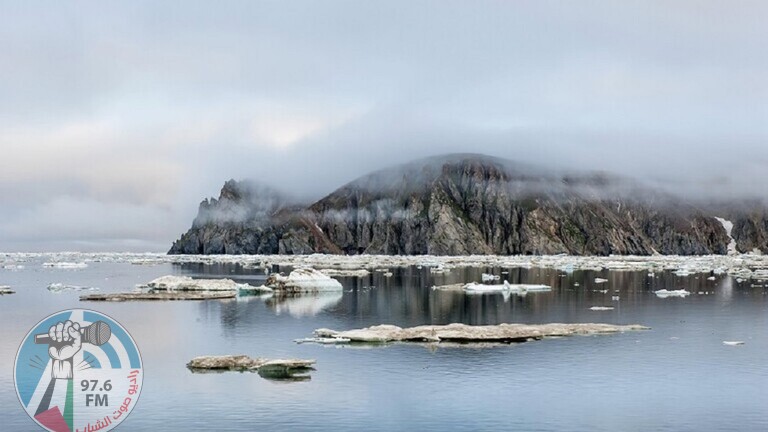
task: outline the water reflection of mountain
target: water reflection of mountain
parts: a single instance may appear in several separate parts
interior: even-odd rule
[[[259,322],[264,302],[272,313],[300,317],[315,316],[322,313],[334,317],[335,322],[346,321],[349,328],[386,323],[405,326],[459,322],[473,325],[513,322],[537,323],[550,322],[554,313],[562,322],[595,322],[623,323],[633,317],[625,315],[624,310],[639,311],[660,301],[675,302],[656,298],[651,292],[660,289],[685,289],[694,294],[685,303],[694,305],[698,298],[714,294],[720,302],[728,302],[738,288],[749,288],[748,284],[737,285],[729,276],[719,276],[713,281],[707,279],[708,274],[681,277],[669,272],[659,272],[652,275],[646,272],[579,271],[568,273],[556,269],[520,268],[507,269],[495,268],[456,268],[444,273],[431,273],[428,267],[391,269],[393,276],[386,278],[382,272],[373,272],[367,277],[340,277],[345,292],[329,296],[314,295],[286,298],[275,297],[265,300],[222,304],[220,317],[226,327]],[[482,272],[494,274],[511,283],[540,284],[551,286],[553,291],[505,297],[501,294],[467,295],[460,291],[431,290],[432,286],[481,281]],[[244,281],[265,276],[259,270],[218,266],[204,266],[206,276],[228,277]],[[615,311],[598,313],[588,310],[593,306],[613,306]],[[606,283],[596,283],[595,278],[607,279]]]
[[[651,292],[663,288],[686,289],[696,295],[700,292],[726,300],[730,290],[726,289],[733,281],[726,276],[708,282],[707,275],[680,277],[668,272],[662,272],[651,276],[646,272],[579,271],[571,273],[550,269],[525,269],[457,268],[443,274],[431,274],[428,269],[412,267],[394,270],[392,278],[385,278],[378,272],[364,278],[342,278],[345,292],[341,302],[331,313],[342,317],[353,318],[359,325],[361,316],[365,325],[389,323],[405,326],[424,324],[445,324],[456,322],[479,325],[506,322],[544,323],[550,321],[553,313],[561,317],[563,322],[623,322],[621,305],[639,308],[660,301]],[[525,296],[509,296],[505,299],[502,294],[468,295],[460,291],[446,291],[432,290],[431,286],[480,281],[482,273],[496,274],[512,283],[543,284],[554,288],[551,292],[529,293]],[[614,306],[616,313],[596,314],[588,309],[593,306]],[[597,277],[608,279],[606,283],[595,283]],[[618,295],[619,301],[611,300]]]

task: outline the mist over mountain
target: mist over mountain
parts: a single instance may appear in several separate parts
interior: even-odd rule
[[[175,242],[169,252],[175,254],[295,254],[320,253],[353,254],[423,254],[446,255],[484,254],[668,254],[694,255],[727,253],[731,239],[717,216],[733,222],[733,235],[738,251],[768,250],[768,214],[759,202],[726,202],[719,198],[688,200],[629,178],[600,172],[550,171],[540,167],[477,154],[453,154],[424,159],[369,174],[351,182],[308,206],[274,190],[250,181],[228,181],[223,187],[219,198],[203,201],[191,229]]]

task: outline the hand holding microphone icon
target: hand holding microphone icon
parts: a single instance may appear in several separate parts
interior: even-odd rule
[[[73,379],[73,363],[72,358],[81,350],[83,342],[99,346],[108,342],[111,336],[111,329],[108,324],[102,321],[97,321],[87,327],[81,327],[79,323],[68,320],[51,326],[48,333],[35,335],[35,344],[49,344],[49,356],[53,360],[52,369],[52,379]]]

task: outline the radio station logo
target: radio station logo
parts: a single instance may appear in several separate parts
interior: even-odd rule
[[[98,312],[80,309],[74,309],[56,313],[42,320],[25,337],[17,353],[14,369],[14,379],[19,400],[30,417],[38,424],[47,430],[57,432],[86,432],[110,430],[123,421],[135,406],[142,387],[143,375],[143,366],[138,348],[130,335],[121,325],[111,318]]]

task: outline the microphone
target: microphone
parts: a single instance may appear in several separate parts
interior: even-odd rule
[[[98,346],[100,346],[108,342],[112,334],[110,326],[106,323],[102,321],[97,321],[88,326],[83,327],[79,330],[82,335],[82,342]],[[51,338],[48,333],[40,334],[35,335],[35,344],[57,344]]]

